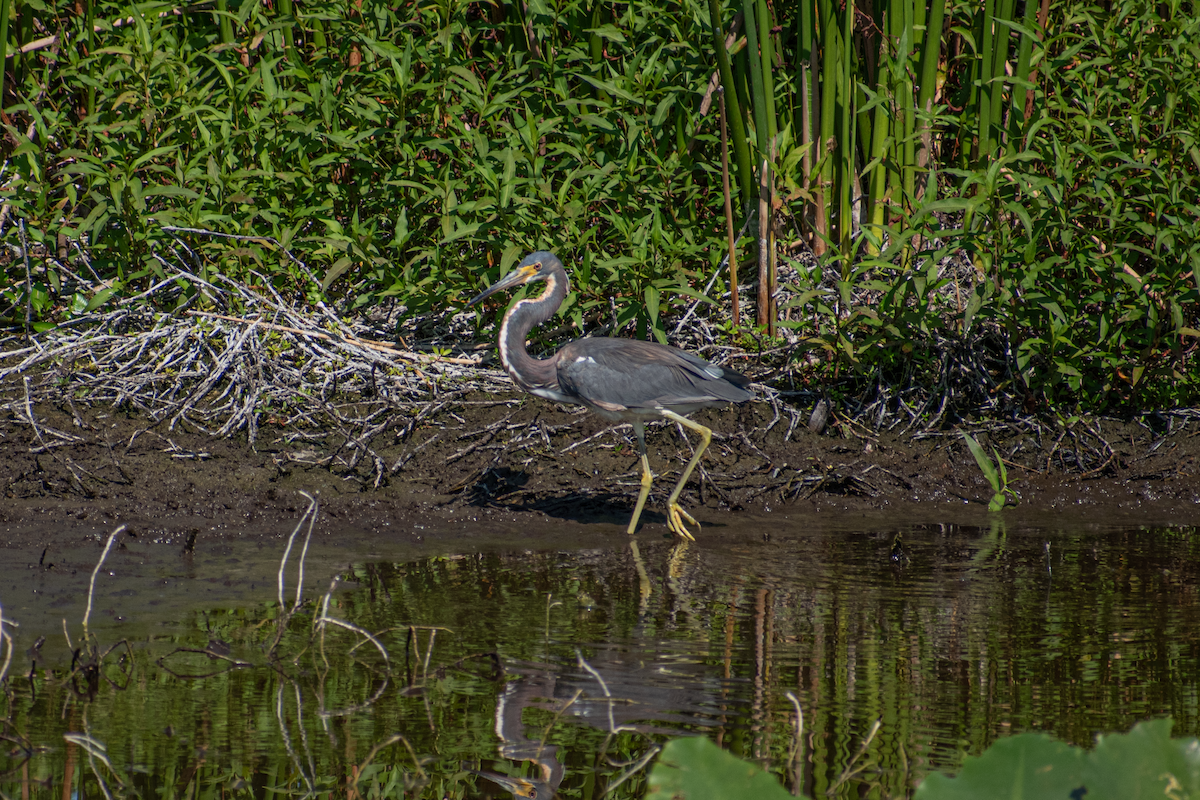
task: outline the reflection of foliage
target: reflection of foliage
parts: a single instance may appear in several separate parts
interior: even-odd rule
[[[288,605],[197,613],[186,632],[134,645],[121,660],[132,679],[126,692],[102,680],[93,698],[76,697],[61,673],[39,668],[29,681],[10,679],[3,712],[14,754],[0,762],[0,772],[28,762],[30,797],[60,797],[69,766],[80,795],[101,796],[96,770],[117,795],[119,773],[131,797],[220,796],[350,796],[356,777],[359,797],[477,797],[484,773],[530,776],[532,760],[502,756],[494,725],[501,697],[519,682],[537,689],[519,719],[526,740],[555,748],[567,772],[559,794],[571,798],[612,785],[667,731],[701,733],[732,753],[764,766],[790,790],[817,796],[902,795],[928,770],[954,770],[962,749],[977,754],[1004,732],[1052,724],[1058,737],[1081,745],[1097,730],[1128,729],[1148,707],[1192,709],[1200,658],[1180,643],[1196,639],[1192,602],[1200,553],[1194,530],[1052,536],[945,526],[902,525],[906,562],[897,566],[890,557],[894,535],[809,525],[800,536],[687,549],[664,541],[575,552],[493,552],[357,565],[342,576],[349,589]],[[82,732],[102,745],[113,771],[68,740],[62,734]],[[784,698],[791,691],[805,710],[804,754],[796,759],[795,707]],[[608,796],[639,797],[648,789],[645,768]],[[388,656],[356,630],[327,625],[322,643],[313,626],[334,616],[372,635]],[[609,706],[595,678],[578,664],[578,645],[619,703]],[[0,775],[0,793],[20,796],[20,770]],[[176,672],[206,676],[180,681],[155,663],[175,648],[192,648],[166,659]],[[1181,725],[1195,725],[1196,715],[1179,714]],[[508,674],[498,678],[494,653]]]

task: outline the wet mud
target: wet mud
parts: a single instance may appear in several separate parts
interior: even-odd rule
[[[348,465],[335,457],[344,447],[309,432],[262,426],[255,448],[235,438],[223,439],[104,408],[33,406],[37,429],[15,414],[0,423],[0,547],[34,550],[103,538],[119,524],[138,542],[191,549],[233,537],[276,541],[290,533],[308,503],[301,491],[321,498],[317,537],[380,536],[408,544],[462,547],[515,534],[530,548],[561,535],[623,535],[637,492],[641,469],[632,432],[580,411],[533,398],[469,393],[438,403],[402,436],[372,445],[384,465]],[[955,429],[921,433],[876,431],[838,417],[819,435],[766,401],[696,414],[695,418],[714,430],[713,442],[682,497],[682,504],[701,522],[700,542],[752,517],[767,537],[773,516],[884,515],[944,522],[985,516],[992,490]],[[1001,512],[1016,519],[1079,516],[1152,524],[1196,524],[1200,519],[1200,436],[1194,419],[1163,433],[1136,422],[1101,420],[1071,429],[999,428],[979,438],[1001,453],[1020,505]],[[646,434],[655,483],[639,533],[668,536],[662,506],[693,449],[675,425],[653,425]]]

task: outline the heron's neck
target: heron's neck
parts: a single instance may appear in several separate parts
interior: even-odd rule
[[[550,319],[564,300],[569,288],[565,274],[560,276],[552,273],[546,280],[546,288],[538,298],[526,298],[514,304],[504,316],[499,335],[499,346],[501,361],[514,381],[528,392],[538,388],[553,388],[557,387],[556,366],[553,359],[539,359],[531,357],[526,350],[526,338],[532,329]]]

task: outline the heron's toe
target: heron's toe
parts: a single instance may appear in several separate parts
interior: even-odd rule
[[[695,541],[695,538],[684,523],[684,519],[699,529],[699,522],[694,518],[677,503],[670,503],[668,507],[668,526],[670,530],[682,538],[691,541]]]

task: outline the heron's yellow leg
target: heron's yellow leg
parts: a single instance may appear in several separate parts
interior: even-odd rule
[[[633,424],[638,443],[642,466],[641,486],[634,512],[626,532],[631,536],[635,533],[638,521],[646,503],[651,486],[653,476],[651,472],[646,451],[643,424],[641,420],[636,420]]]
[[[699,433],[702,441],[684,470],[680,479],[668,500],[668,526],[675,533],[685,539],[694,541],[694,537],[687,528],[683,521],[686,520],[699,528],[699,523],[679,505],[678,499],[685,485],[711,441],[712,430],[668,409],[661,409],[660,413],[665,417],[681,424]]]
[[[630,536],[634,534],[641,514],[643,510],[648,497],[652,482],[652,475],[646,454],[642,454],[641,459],[643,470],[641,481],[641,487],[635,508],[627,532]]]

